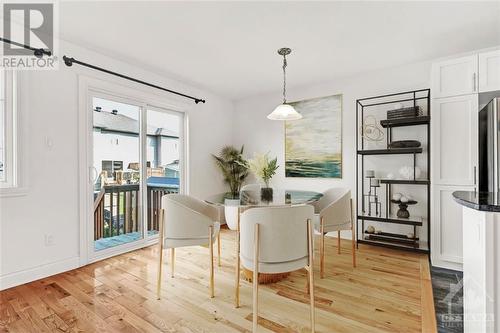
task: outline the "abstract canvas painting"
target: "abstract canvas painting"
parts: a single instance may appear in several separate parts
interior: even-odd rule
[[[285,121],[285,171],[286,177],[331,178],[342,178],[342,95],[335,95],[333,96],[323,97],[305,100],[291,103],[297,111],[301,113],[303,117],[301,120]]]

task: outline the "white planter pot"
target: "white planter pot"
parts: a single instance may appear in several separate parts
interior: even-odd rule
[[[238,217],[238,212],[240,203],[240,199],[225,199],[224,210],[226,223],[230,230],[235,230],[237,229]]]

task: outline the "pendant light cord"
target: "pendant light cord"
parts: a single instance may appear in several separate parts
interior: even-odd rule
[[[283,104],[286,104],[286,71],[287,63],[286,56],[284,53],[283,58]]]

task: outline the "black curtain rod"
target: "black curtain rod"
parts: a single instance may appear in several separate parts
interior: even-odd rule
[[[10,44],[14,45],[30,50],[34,52],[35,57],[40,58],[44,57],[42,56],[44,55],[51,56],[52,54],[51,50],[46,50],[42,48],[35,48],[28,45],[23,44],[1,37],[0,36],[0,41]]]
[[[109,74],[113,75],[138,83],[151,87],[158,89],[190,99],[194,100],[195,104],[207,102],[203,99],[198,98],[181,93],[168,89],[159,86],[137,79],[121,74],[93,65],[76,60],[76,59],[65,56],[63,56],[64,63],[69,67],[74,63],[96,70]]]

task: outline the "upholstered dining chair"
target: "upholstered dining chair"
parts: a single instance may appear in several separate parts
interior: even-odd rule
[[[276,274],[289,272],[303,268],[307,269],[310,303],[311,332],[314,332],[315,323],[314,300],[313,255],[313,235],[312,221],[314,210],[312,206],[306,205],[297,206],[260,207],[247,210],[241,214],[240,223],[240,235],[241,239],[240,256],[242,265],[247,269],[253,271],[253,332],[257,332],[258,312],[258,273],[264,273]],[[239,294],[239,287],[235,290]],[[239,285],[239,276],[237,281]]]
[[[338,254],[341,254],[341,245],[340,232],[343,230],[351,230],[352,236],[352,265],[356,268],[355,230],[352,201],[350,190],[345,188],[332,188],[324,192],[320,200],[314,204],[315,209],[314,224],[315,229],[321,234],[320,247],[320,278],[324,278],[325,236],[328,232],[337,231],[337,240]]]
[[[213,243],[217,238],[218,250],[218,259],[220,264],[220,256],[219,211],[213,206],[195,198],[190,196],[179,194],[167,194],[162,197],[162,208],[160,211],[159,250],[159,259],[157,289],[157,298],[160,299],[161,293],[162,268],[163,264],[163,249],[167,248],[171,250],[171,277],[174,278],[175,248],[191,246],[208,246],[210,258],[210,279],[209,281],[210,297],[214,297],[214,266]]]

